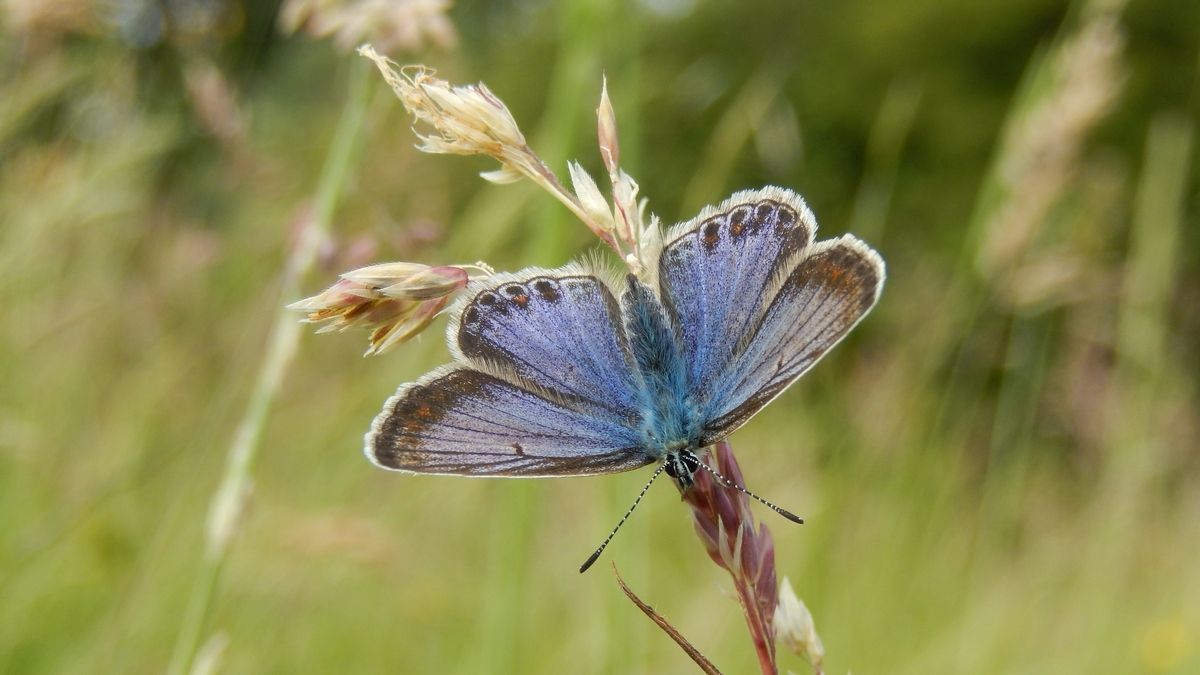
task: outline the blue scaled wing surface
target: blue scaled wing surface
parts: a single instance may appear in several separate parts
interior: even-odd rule
[[[881,291],[886,272],[880,256],[856,238],[847,236],[814,244],[816,220],[799,195],[787,189],[773,187],[738,193],[718,207],[705,209],[698,217],[671,229],[658,261],[659,294],[677,332],[689,371],[689,386],[702,421],[701,446],[716,442],[740,426],[804,373],[844,337],[873,306]]]
[[[418,473],[527,477],[604,474],[641,467],[655,460],[639,446],[636,378],[617,303],[606,282],[581,266],[572,265],[556,270],[529,269],[515,275],[498,275],[471,285],[453,312],[447,338],[456,362],[401,388],[386,404],[367,435],[365,451],[370,460],[384,468]]]

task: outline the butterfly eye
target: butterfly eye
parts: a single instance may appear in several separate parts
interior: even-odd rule
[[[668,456],[663,466],[667,475],[673,478],[677,478],[685,471],[675,456]]]
[[[681,463],[690,475],[700,468],[701,462],[697,455],[690,451],[681,451],[679,455]]]

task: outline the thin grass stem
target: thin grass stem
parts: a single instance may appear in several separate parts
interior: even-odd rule
[[[252,470],[259,451],[265,422],[280,390],[282,382],[296,354],[303,325],[281,304],[275,315],[266,352],[249,401],[229,449],[223,474],[210,503],[206,524],[205,550],[176,641],[168,672],[172,675],[183,675],[191,671],[218,588],[233,536],[236,532],[252,485]],[[318,182],[312,216],[287,260],[279,290],[281,298],[301,297],[301,283],[314,264],[322,241],[327,233],[347,178],[363,124],[370,90],[367,65],[355,62],[350,68],[347,98]]]

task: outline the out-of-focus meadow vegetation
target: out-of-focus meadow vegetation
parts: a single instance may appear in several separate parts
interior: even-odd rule
[[[1200,3],[943,0],[869,2],[460,0],[441,23],[434,4],[322,2],[8,0],[0,6],[0,533],[0,671],[17,672],[164,672],[190,622],[203,649],[199,662],[230,672],[688,672],[689,661],[619,593],[605,562],[581,577],[575,570],[633,498],[647,473],[545,482],[390,476],[361,457],[361,434],[393,388],[447,359],[442,324],[386,356],[361,359],[362,335],[305,336],[264,419],[249,503],[220,566],[204,563],[206,512],[272,339],[287,263],[311,220],[331,211],[330,234],[297,291],[307,296],[353,266],[388,260],[557,266],[595,245],[566,209],[527,183],[496,187],[476,177],[494,162],[416,153],[407,115],[367,62],[347,48],[368,39],[399,61],[425,61],[453,82],[485,81],[510,107],[535,148],[562,177],[572,157],[600,176],[593,117],[604,73],[618,113],[624,164],[668,224],[741,188],[777,183],[804,193],[827,235],[851,230],[881,250],[891,275],[879,306],[839,349],[733,438],[750,487],[807,517],[801,529],[760,510],[776,537],[778,567],[813,611],[830,673],[1200,673],[1200,171]],[[707,560],[674,490],[659,484],[607,553],[631,585],[728,673],[754,670],[754,655],[724,574]],[[782,665],[804,673],[806,664],[785,654]]]

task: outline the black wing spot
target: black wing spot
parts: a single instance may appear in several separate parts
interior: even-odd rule
[[[721,225],[720,221],[716,219],[708,220],[700,229],[701,235],[701,242],[704,250],[710,252],[714,250],[720,241],[720,231]]]
[[[754,220],[760,225],[771,221],[777,210],[778,204],[771,201],[764,201],[757,204],[755,211],[755,216]]]
[[[778,210],[777,216],[776,227],[779,231],[784,231],[792,229],[795,225],[798,219],[798,214],[790,207],[786,205],[781,205]]]
[[[751,211],[749,207],[743,206],[735,209],[729,214],[729,231],[732,239],[736,240],[741,238],[748,230],[752,231],[756,229],[755,224],[752,220],[748,222],[751,215]]]
[[[497,296],[493,292],[487,291],[480,294],[477,298],[476,302],[485,307],[490,307],[496,304],[498,300]]]
[[[533,284],[533,288],[543,299],[552,304],[557,302],[561,297],[559,291],[551,281],[544,279],[540,279]]]

